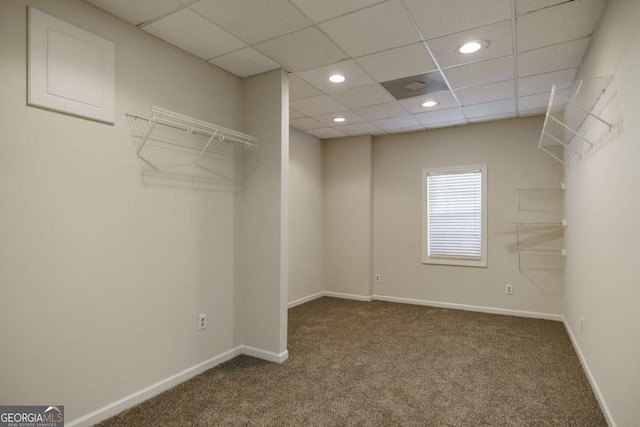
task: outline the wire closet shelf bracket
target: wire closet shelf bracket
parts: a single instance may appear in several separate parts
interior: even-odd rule
[[[256,153],[258,149],[257,138],[240,132],[158,107],[153,106],[150,113],[126,113],[136,148],[136,158],[143,162],[143,177],[166,180],[170,180],[172,185],[178,182],[228,188],[235,190],[242,190],[256,164]]]
[[[537,149],[543,151],[559,162],[568,167],[568,161],[573,155],[581,159],[585,150],[593,149],[594,141],[587,135],[589,130],[595,125],[605,126],[606,131],[611,132],[612,124],[603,118],[602,114],[594,112],[598,107],[602,107],[603,96],[614,76],[604,76],[594,78],[578,80],[568,89],[563,89],[562,86],[553,85]],[[569,154],[565,156],[563,150],[567,150]]]

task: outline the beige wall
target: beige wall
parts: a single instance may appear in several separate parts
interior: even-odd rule
[[[242,196],[242,215],[240,237],[242,245],[236,261],[241,267],[240,281],[243,294],[242,341],[244,345],[285,357],[287,329],[288,233],[289,132],[288,121],[288,76],[281,69],[244,79],[244,120],[245,130],[258,138],[260,146],[259,165]]]
[[[537,143],[542,125],[542,117],[498,121],[451,128],[379,137],[374,139],[373,194],[374,206],[374,274],[382,275],[382,282],[375,284],[374,290],[376,295],[542,313],[558,314],[562,313],[562,283],[554,277],[535,277],[534,282],[519,272],[515,223],[521,221],[543,221],[518,210],[518,187],[560,186],[563,174],[561,164],[537,151]],[[421,263],[422,204],[421,169],[426,168],[472,165],[486,163],[488,168],[488,268],[427,265]],[[513,284],[513,295],[505,295],[505,284]]]
[[[636,1],[611,0],[609,4],[584,64],[579,73],[581,77],[592,77],[609,74],[616,75],[609,92],[616,93],[603,114],[614,123],[613,133],[603,135],[596,127],[587,135],[596,141],[595,149],[582,160],[572,160],[567,175],[567,248],[565,317],[599,389],[613,422],[620,426],[637,426],[640,422],[640,365],[638,357],[640,353],[640,312],[637,305],[640,300],[638,256],[640,252],[640,227],[637,222],[640,209],[640,123],[638,119],[640,108],[640,33],[637,26],[640,21],[640,3]]]
[[[328,140],[323,143],[324,177],[325,255],[325,291],[333,292],[367,298],[371,295],[371,254],[372,152],[372,142],[370,136],[357,137]]]
[[[295,129],[290,128],[290,197],[289,204],[290,208],[289,235],[289,303],[324,291],[324,218],[322,148],[322,142],[313,136]]]
[[[239,198],[235,194],[142,185],[140,164],[135,158],[135,149],[124,114],[156,105],[242,131],[243,123],[243,81],[79,0],[0,1],[0,79],[2,86],[0,105],[0,287],[0,340],[3,353],[0,362],[0,401],[4,404],[41,404],[55,401],[64,405],[68,422],[229,350],[241,343],[240,323],[234,321],[234,309],[243,303],[237,291],[234,267],[236,244],[234,233],[239,215]],[[26,106],[26,9],[27,4],[116,42],[116,122],[113,126]],[[197,332],[197,314],[208,313],[208,328]]]

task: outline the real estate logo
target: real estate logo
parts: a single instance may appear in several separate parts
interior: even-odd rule
[[[40,406],[6,406],[0,406],[0,427],[64,427],[64,406],[60,405]]]

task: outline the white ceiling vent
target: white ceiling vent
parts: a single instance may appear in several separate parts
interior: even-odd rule
[[[447,91],[448,87],[439,71],[435,71],[427,73],[403,78],[380,83],[398,100],[408,98],[440,92]]]
[[[426,85],[424,82],[416,81],[413,82],[405,86],[405,89],[409,90],[414,91],[414,92],[424,88]]]

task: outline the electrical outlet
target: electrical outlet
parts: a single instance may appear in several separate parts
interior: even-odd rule
[[[377,283],[381,283],[381,276],[380,274],[376,274],[375,277],[375,282]]]
[[[505,289],[505,293],[509,295],[512,295],[513,293],[513,289],[511,284],[507,284]]]
[[[200,314],[198,317],[198,330],[201,330],[206,329],[206,319],[207,315],[205,314]]]

